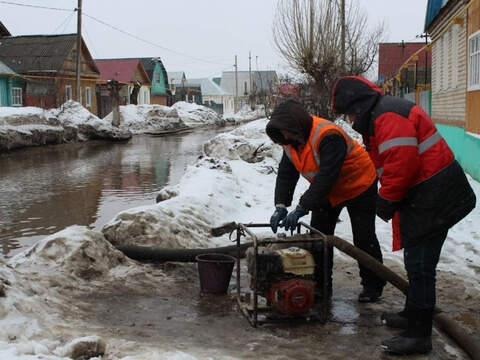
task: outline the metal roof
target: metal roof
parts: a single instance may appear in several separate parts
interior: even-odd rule
[[[16,73],[5,64],[1,61],[0,62],[0,75],[17,75]]]
[[[168,82],[169,84],[178,85],[182,83],[182,79],[185,77],[185,73],[183,71],[173,72],[168,71],[167,73],[168,77]]]
[[[424,29],[427,30],[429,26],[430,26],[442,9],[444,7],[450,2],[458,1],[456,0],[428,0],[426,12],[425,24]]]
[[[192,86],[197,85],[199,85],[201,89],[202,95],[227,95],[227,93],[210,78],[201,78],[197,79],[189,79],[186,83],[186,85]]]
[[[42,72],[55,73],[62,69],[65,60],[75,46],[77,36],[74,34],[66,34],[62,35],[32,35],[0,38],[0,59],[8,66],[16,72],[20,74]],[[91,62],[92,67],[97,70],[92,59],[85,59]],[[85,45],[82,39],[82,46],[86,46]]]

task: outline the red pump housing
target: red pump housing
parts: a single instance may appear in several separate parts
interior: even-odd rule
[[[300,314],[308,311],[314,302],[314,296],[315,282],[313,281],[294,279],[284,281],[280,281],[273,283],[269,290],[267,292],[265,297],[278,311],[284,314],[291,315]]]

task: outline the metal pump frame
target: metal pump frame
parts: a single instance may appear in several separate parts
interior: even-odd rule
[[[247,224],[237,223],[236,231],[237,258],[236,263],[236,285],[237,291],[236,296],[238,305],[242,313],[253,327],[257,327],[257,325],[269,322],[268,320],[259,320],[258,317],[259,312],[268,312],[272,309],[267,307],[260,308],[258,302],[258,296],[259,296],[257,283],[258,273],[258,247],[262,245],[266,245],[278,243],[286,244],[290,244],[314,242],[321,242],[323,246],[323,293],[324,295],[322,299],[319,320],[324,324],[327,320],[329,299],[327,295],[328,289],[327,285],[328,281],[327,269],[328,263],[328,245],[327,236],[316,229],[308,225],[303,222],[299,222],[297,226],[297,234],[301,235],[301,228],[304,227],[310,231],[311,237],[307,238],[295,238],[292,230],[291,237],[279,238],[276,240],[263,240],[259,241],[257,237],[249,228],[257,228],[266,227],[270,228],[270,224],[258,223],[251,223]],[[253,279],[253,299],[249,299],[243,300],[241,296],[240,264],[241,252],[241,237],[249,235],[253,243],[255,267],[255,273]],[[309,320],[312,315],[308,315],[304,317]]]

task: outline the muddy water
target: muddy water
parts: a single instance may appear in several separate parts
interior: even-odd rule
[[[177,183],[188,165],[193,164],[202,152],[202,145],[218,133],[225,130],[203,129],[193,133],[166,137],[136,136],[127,143],[92,142],[29,148],[0,155],[0,257],[8,258],[47,235],[56,232],[74,224],[90,226],[98,230],[119,212],[133,207],[155,203],[156,194],[164,185]]]

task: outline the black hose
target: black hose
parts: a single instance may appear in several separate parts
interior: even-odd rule
[[[134,260],[150,262],[164,262],[168,261],[175,262],[196,262],[195,258],[197,255],[209,253],[218,253],[230,255],[237,258],[237,246],[235,245],[223,247],[195,249],[185,249],[157,248],[143,246],[129,245],[124,246],[118,246],[117,249],[123,252],[128,257]],[[240,254],[242,259],[245,255],[245,252],[247,248],[252,246],[252,243],[245,243],[240,245]]]

